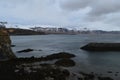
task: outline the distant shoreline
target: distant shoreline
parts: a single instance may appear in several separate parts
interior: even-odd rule
[[[7,28],[7,30],[9,34],[9,35],[14,36],[21,36],[26,35],[24,36],[35,35],[54,35],[52,34],[57,35],[73,35],[86,34],[120,34],[120,31],[104,31],[98,30],[88,31],[84,31],[80,30],[82,31],[78,31],[68,32],[70,31],[66,32],[53,32],[55,31],[51,32],[53,31],[48,32],[44,31],[36,31],[28,29],[12,28]]]

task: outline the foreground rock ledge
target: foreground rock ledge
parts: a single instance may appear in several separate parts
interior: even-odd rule
[[[0,28],[0,60],[6,60],[16,58],[16,57],[13,53],[11,49],[11,41],[9,35],[5,29],[6,28]]]
[[[88,43],[88,44],[82,47],[81,48],[81,49],[89,51],[120,51],[120,43]]]

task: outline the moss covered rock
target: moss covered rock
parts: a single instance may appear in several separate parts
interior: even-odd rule
[[[9,35],[5,29],[6,28],[0,28],[0,60],[3,60],[15,58],[15,56],[12,51],[11,48],[11,41]]]

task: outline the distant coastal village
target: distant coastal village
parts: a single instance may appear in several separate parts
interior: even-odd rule
[[[85,28],[81,30],[74,29],[76,30],[72,29],[64,28],[56,28],[44,27],[46,28],[42,27],[32,27],[34,28],[29,28],[32,30],[38,32],[44,32],[48,34],[105,34],[109,33],[116,34],[120,34],[120,31],[110,31],[96,30],[90,30],[86,28]]]
[[[96,30],[91,30],[86,28],[79,30],[75,29],[71,29],[59,27],[55,27],[43,26],[37,26],[26,29],[22,28],[17,26],[18,27],[14,27],[8,28],[9,27],[6,28],[8,31],[10,35],[39,35],[54,34],[69,34],[73,35],[78,34],[120,34],[120,31],[110,31]],[[8,23],[6,22],[0,22],[0,27],[2,27],[2,28],[6,26],[4,25]]]

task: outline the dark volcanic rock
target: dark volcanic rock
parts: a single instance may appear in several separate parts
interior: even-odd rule
[[[62,71],[62,73],[66,76],[70,76],[70,72],[69,71],[65,69],[65,70]]]
[[[114,73],[111,71],[107,71],[107,73]]]
[[[17,45],[11,45],[11,47],[15,47]]]
[[[98,77],[98,80],[114,80],[112,78],[108,77]]]
[[[95,75],[92,73],[89,74],[82,72],[79,73],[84,76],[84,80],[95,80]]]
[[[51,58],[51,60],[54,59],[55,59],[68,58],[72,58],[76,56],[73,54],[72,54],[65,52],[61,52],[59,53],[58,53],[46,56],[46,58],[50,60]]]
[[[26,49],[22,50],[16,52],[18,53],[28,52],[35,51],[33,49],[27,48],[29,49]]]
[[[63,52],[65,53],[61,52],[59,53],[53,54],[43,57],[41,57],[37,58],[33,56],[29,58],[28,57],[26,58],[19,58],[13,59],[10,61],[13,61],[13,63],[21,62],[20,63],[22,62],[23,63],[29,63],[27,62],[31,63],[34,62],[47,61],[61,59],[67,59],[75,57],[75,55],[68,53],[67,53]]]
[[[40,65],[39,67],[35,68],[37,66],[33,65],[29,66],[26,65],[22,66],[24,65],[9,62],[6,64],[7,63],[1,65],[0,68],[1,69],[0,72],[1,77],[0,75],[0,80],[68,80],[65,78],[69,77],[70,73],[68,70],[57,67],[54,66],[54,67],[50,64],[45,65],[47,66],[42,66]]]
[[[73,60],[69,59],[61,59],[57,61],[56,60],[55,65],[59,66],[70,67],[75,66],[75,62]]]
[[[120,51],[120,43],[90,43],[86,45],[82,47],[81,48],[81,49],[89,51]]]
[[[82,75],[82,78],[79,80],[115,80],[110,77],[104,77],[99,75],[99,76],[95,74],[97,73],[94,74],[93,72],[91,73],[80,72],[78,73]]]

